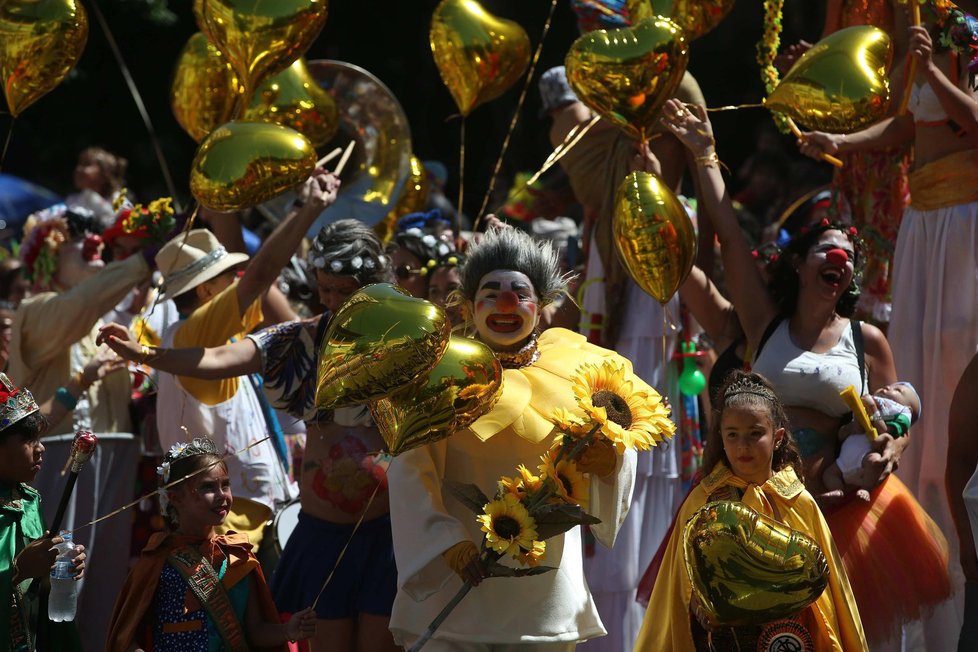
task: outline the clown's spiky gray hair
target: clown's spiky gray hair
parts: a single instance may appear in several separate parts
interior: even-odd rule
[[[481,279],[487,274],[496,270],[510,270],[524,273],[531,282],[542,306],[550,304],[566,291],[567,281],[561,274],[557,253],[549,243],[536,241],[529,235],[514,228],[506,228],[488,232],[479,244],[473,246],[467,250],[465,264],[459,268],[463,294],[466,300],[474,301]]]

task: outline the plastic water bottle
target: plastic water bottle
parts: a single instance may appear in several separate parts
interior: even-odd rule
[[[64,539],[63,543],[57,545],[58,555],[50,574],[51,589],[48,604],[48,615],[50,620],[54,622],[72,621],[75,617],[79,583],[73,579],[75,571],[71,553],[74,547],[71,532],[62,532],[60,536]]]

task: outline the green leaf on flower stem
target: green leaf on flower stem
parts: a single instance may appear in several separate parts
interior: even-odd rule
[[[514,568],[494,562],[490,562],[486,567],[487,577],[521,577],[539,575],[556,569],[555,567],[547,566],[540,566],[524,568]]]
[[[592,525],[600,523],[599,519],[583,511],[580,506],[567,504],[552,504],[542,506],[534,511],[533,516],[536,523],[537,540],[544,540],[565,532],[578,525]]]
[[[458,500],[464,505],[477,514],[483,514],[484,508],[490,501],[486,495],[474,484],[468,484],[445,480],[442,485]]]

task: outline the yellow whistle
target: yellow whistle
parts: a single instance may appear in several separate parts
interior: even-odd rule
[[[863,428],[870,441],[874,441],[878,436],[878,430],[873,426],[865,407],[853,384],[849,386],[840,392],[840,396],[847,405],[852,411],[857,421]]]

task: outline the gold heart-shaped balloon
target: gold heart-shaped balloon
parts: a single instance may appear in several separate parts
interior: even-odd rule
[[[232,212],[262,203],[304,182],[314,171],[317,158],[315,150],[306,138],[294,130],[274,124],[246,122],[231,122],[214,129],[198,148],[192,164],[190,182],[191,192],[203,206],[220,212]]]
[[[450,337],[450,322],[441,308],[427,301],[413,297],[390,283],[368,285],[355,293],[333,314],[320,350],[316,404],[321,409],[329,409],[378,400],[415,381],[433,368],[445,351]]]
[[[766,100],[765,104],[769,109],[786,114],[810,129],[834,133],[851,133],[881,120],[887,115],[890,98],[889,80],[887,74],[892,56],[891,40],[887,33],[873,26],[856,26],[840,30],[819,41],[798,60]]]
[[[491,350],[486,345],[469,338],[452,336],[445,352],[431,372],[414,383],[378,401],[371,403],[371,412],[391,454],[395,456],[413,448],[440,440],[469,425],[492,408],[501,393],[502,385],[501,366]]]
[[[240,94],[240,86],[233,68],[219,50],[209,42],[203,33],[198,32],[190,38],[179,56],[171,85],[171,106],[176,120],[195,141],[200,142],[217,127],[232,119],[236,101]]]
[[[631,28],[592,31],[581,36],[572,45],[565,58],[566,72],[569,83],[580,100],[603,117],[621,126],[637,138],[644,140],[651,132],[663,103],[671,97],[681,82],[687,63],[687,42],[681,28],[669,19],[657,17],[639,23]]]
[[[339,127],[338,109],[333,97],[320,86],[310,75],[305,59],[299,58],[286,69],[270,77],[258,87],[245,114],[246,120],[276,123],[294,129],[306,136],[315,147],[321,147],[331,140]]]
[[[238,74],[247,98],[269,76],[284,69],[306,52],[320,32],[327,18],[327,0],[277,0],[264,2],[253,0],[196,0],[194,6],[198,27],[227,58]]]
[[[685,525],[683,535],[685,566],[690,578],[692,589],[709,621],[715,626],[743,626],[758,625],[794,616],[819,598],[828,583],[829,571],[823,551],[812,538],[756,511],[741,502],[718,501],[705,504]]]
[[[613,219],[613,233],[619,255],[630,275],[637,285],[664,305],[678,289],[691,270],[697,251],[696,237],[692,223],[684,207],[672,191],[655,174],[636,171],[627,175],[616,191]]]
[[[4,0],[0,5],[0,75],[9,111],[15,117],[32,104],[59,84],[78,61],[86,44],[88,33],[87,15],[80,0]]]
[[[633,24],[657,16],[667,17],[684,29],[687,40],[691,42],[711,30],[725,18],[733,8],[734,0],[628,0],[626,5],[629,17]]]
[[[521,77],[528,67],[530,58],[530,42],[525,30],[515,22],[493,16],[474,0],[442,0],[433,13],[429,37],[431,49],[440,74],[463,116],[467,115],[477,106],[501,95]]]

